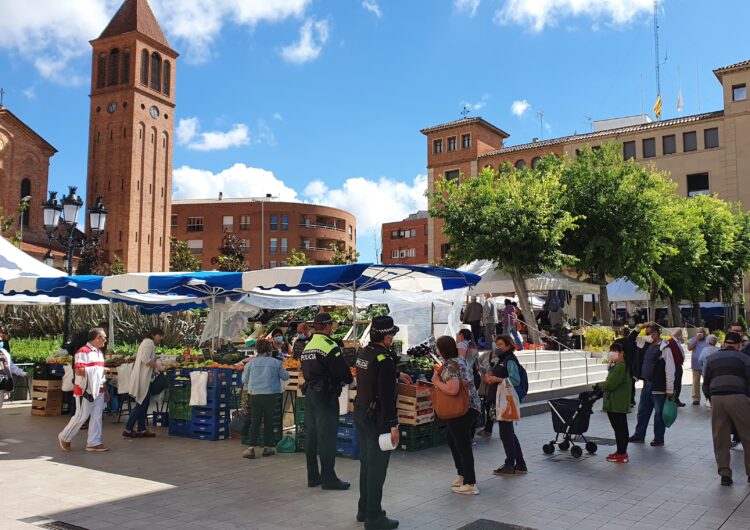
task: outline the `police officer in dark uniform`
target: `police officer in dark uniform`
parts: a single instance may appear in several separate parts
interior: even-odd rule
[[[381,316],[373,319],[370,335],[370,344],[359,351],[356,363],[357,371],[357,396],[355,402],[355,424],[358,432],[360,447],[360,495],[358,507],[357,520],[365,523],[365,529],[394,529],[398,527],[398,521],[387,518],[381,506],[383,488],[391,452],[381,450],[379,440],[380,434],[390,433],[391,441],[397,445],[399,441],[398,418],[396,405],[398,373],[396,369],[397,358],[391,349],[395,335],[399,330],[390,316]],[[410,378],[405,374],[404,379],[411,383]]]
[[[301,357],[301,364],[305,382],[302,389],[305,396],[305,419],[306,453],[308,473],[308,487],[315,487],[322,484],[322,489],[335,490],[347,490],[351,485],[339,479],[334,471],[339,414],[339,398],[343,385],[352,383],[353,377],[336,342],[330,336],[332,329],[332,320],[330,314],[321,312],[315,318],[313,324],[315,333],[303,350]],[[318,456],[320,461],[320,468],[318,464]]]

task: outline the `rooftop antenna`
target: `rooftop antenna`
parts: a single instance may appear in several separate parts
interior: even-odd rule
[[[584,116],[584,117],[589,124],[590,126],[591,131],[592,133],[594,128],[593,124],[593,120],[592,117],[588,116]]]
[[[2,88],[0,88],[0,107],[2,107],[5,93],[5,90]]]
[[[462,110],[461,113],[463,117],[463,118],[467,118],[467,117],[470,112],[470,110],[467,105],[464,105]]]
[[[543,139],[544,135],[543,125],[543,121],[544,111],[541,110],[536,112],[536,114],[540,121],[540,139]]]
[[[663,62],[660,61],[659,46],[659,36],[658,13],[658,0],[653,0],[654,12],[654,32],[655,54],[655,69],[656,75],[657,97],[657,106],[661,99],[661,90],[660,71],[660,67],[667,62],[667,55],[665,52],[665,57]],[[661,112],[661,105],[659,105],[659,111],[656,117],[660,120]]]

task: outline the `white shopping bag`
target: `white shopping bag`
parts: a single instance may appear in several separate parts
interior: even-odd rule
[[[520,402],[516,391],[510,380],[506,378],[499,386],[497,393],[496,404],[496,419],[499,421],[516,421],[520,420]]]
[[[74,371],[70,365],[64,365],[64,374],[62,380],[62,392],[68,392],[73,391],[74,387]]]
[[[202,371],[190,372],[191,382],[190,406],[194,406],[205,407],[207,403],[207,394],[208,372]]]
[[[339,397],[339,415],[342,416],[348,414],[349,392],[349,385],[344,385],[342,389],[341,393]]]

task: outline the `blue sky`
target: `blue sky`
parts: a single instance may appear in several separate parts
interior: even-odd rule
[[[650,110],[656,95],[651,0],[273,0],[216,0],[203,9],[198,0],[150,0],[172,46],[179,51],[176,88],[178,133],[174,159],[175,197],[247,196],[273,193],[289,199],[322,202],[354,211],[359,221],[359,247],[364,261],[374,258],[373,231],[384,221],[396,220],[425,205],[426,146],[420,128],[459,118],[463,105],[511,134],[507,145],[590,130],[589,120],[636,114]],[[5,104],[59,150],[50,163],[50,188],[59,190],[70,184],[85,185],[87,148],[90,39],[95,38],[119,6],[120,0],[0,0],[0,85],[6,90]],[[681,86],[684,102],[683,115],[722,108],[720,86],[711,69],[750,58],[750,49],[740,41],[750,14],[750,2],[734,1],[661,0],[660,9],[664,118],[678,116],[675,99]],[[537,110],[545,114],[541,129]]]

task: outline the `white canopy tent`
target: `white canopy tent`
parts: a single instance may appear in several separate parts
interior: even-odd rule
[[[481,276],[482,280],[474,287],[472,291],[479,294],[489,292],[496,294],[510,294],[515,293],[515,288],[510,274],[497,269],[493,262],[486,260],[478,260],[457,269],[466,272],[470,272]],[[599,286],[570,278],[558,272],[547,272],[525,276],[526,289],[531,293],[540,293],[552,290],[567,290],[574,294],[599,294]]]
[[[634,283],[624,278],[620,278],[608,284],[607,289],[608,298],[610,302],[648,302],[649,298],[648,293],[639,289]]]

